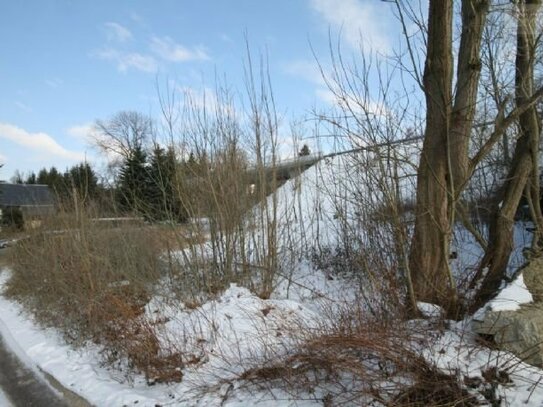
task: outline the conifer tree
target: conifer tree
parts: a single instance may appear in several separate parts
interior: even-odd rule
[[[307,144],[304,144],[298,154],[301,157],[308,156],[312,153],[311,152]]]
[[[119,180],[117,194],[117,200],[121,209],[128,212],[133,211],[146,215],[149,209],[148,176],[146,165],[147,155],[141,146],[136,146],[125,160],[119,174]]]
[[[85,199],[93,199],[97,197],[98,183],[98,178],[89,163],[85,162],[73,166],[65,173],[65,184],[69,186],[70,188],[75,190],[80,198]]]
[[[153,151],[149,167],[149,188],[148,186],[150,208],[152,208],[152,212],[151,217],[157,220],[185,221],[186,215],[182,213],[182,206],[178,197],[177,178],[177,161],[174,149],[170,147],[166,150],[156,144]]]
[[[27,177],[25,183],[28,184],[36,184],[37,182],[36,174],[32,171]]]

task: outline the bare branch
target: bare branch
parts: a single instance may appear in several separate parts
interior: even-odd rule
[[[515,107],[506,117],[503,117],[507,101],[507,99],[502,103],[496,116],[495,125],[494,130],[490,136],[475,155],[470,161],[470,175],[474,171],[476,167],[487,155],[503,134],[518,118],[521,115],[538,102],[543,96],[543,87],[540,87],[523,105]]]

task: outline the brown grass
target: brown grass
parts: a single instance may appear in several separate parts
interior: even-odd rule
[[[158,339],[157,333],[160,327],[149,322],[144,313],[144,308],[155,292],[157,283],[165,273],[165,264],[159,260],[165,241],[169,235],[162,228],[133,225],[110,227],[91,221],[90,217],[77,219],[64,214],[13,247],[10,251],[8,260],[13,271],[4,294],[22,303],[33,315],[40,324],[57,328],[70,343],[77,346],[90,340],[103,346],[104,361],[108,363],[126,363],[130,371],[143,372],[149,382],[178,381],[182,378],[181,370],[185,362],[181,353],[174,347],[165,349]]]
[[[349,327],[342,330],[335,327],[330,330],[322,329],[320,333],[307,334],[305,339],[285,356],[280,358],[271,358],[260,366],[245,371],[240,377],[245,383],[266,389],[283,388],[295,399],[312,394],[326,405],[344,405],[423,406],[473,406],[480,405],[476,397],[468,392],[467,388],[460,377],[443,373],[423,358],[417,350],[421,340],[430,340],[419,332],[411,332],[398,320],[396,326],[385,326],[374,321],[366,325],[359,325],[357,331]]]

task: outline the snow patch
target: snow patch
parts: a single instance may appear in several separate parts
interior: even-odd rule
[[[515,311],[519,309],[520,305],[533,302],[533,297],[525,285],[522,273],[520,273],[516,279],[510,283],[503,289],[500,292],[497,296],[488,303],[488,308],[492,311]]]
[[[417,307],[420,313],[425,317],[434,319],[439,318],[444,315],[444,311],[443,308],[435,304],[428,303],[424,302],[417,302]]]
[[[13,405],[9,400],[5,394],[0,390],[0,406],[7,407],[13,407]]]

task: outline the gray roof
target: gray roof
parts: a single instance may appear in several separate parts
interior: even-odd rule
[[[50,206],[54,205],[55,201],[53,194],[47,185],[34,185],[18,184],[0,183],[0,206]]]

